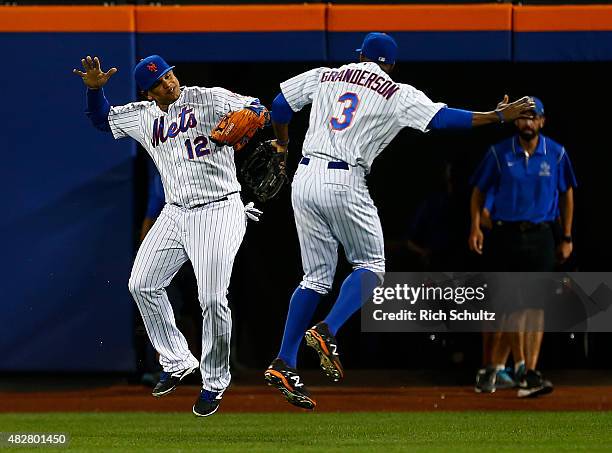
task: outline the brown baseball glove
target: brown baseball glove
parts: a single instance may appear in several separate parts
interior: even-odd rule
[[[269,124],[270,118],[269,112],[264,106],[258,105],[253,105],[237,111],[229,112],[223,116],[210,135],[210,140],[219,146],[232,146],[236,152],[242,149],[255,134],[258,130]]]

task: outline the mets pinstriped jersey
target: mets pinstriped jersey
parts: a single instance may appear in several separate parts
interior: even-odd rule
[[[309,125],[303,148],[303,156],[345,161],[352,166],[362,166],[368,173],[373,161],[391,141],[403,127],[408,127],[424,131],[432,118],[445,104],[432,102],[424,93],[409,85],[395,82],[378,64],[370,62],[348,64],[335,69],[323,67],[310,70],[281,83],[281,90],[292,110],[296,112],[312,102]]]
[[[152,157],[161,175],[167,203],[175,204],[188,208],[208,203],[222,198],[228,194],[239,191],[241,187],[237,179],[233,149],[225,146],[220,147],[210,142],[208,136],[223,114],[244,108],[256,99],[251,97],[241,96],[222,88],[183,87],[179,98],[164,112],[153,101],[137,102],[111,108],[108,118],[112,133],[116,139],[130,136],[139,142]]]

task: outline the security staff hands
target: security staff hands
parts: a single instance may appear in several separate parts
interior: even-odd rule
[[[469,238],[468,243],[470,250],[478,254],[482,255],[483,251],[484,234],[479,226],[473,226],[471,230]]]
[[[573,250],[573,243],[571,242],[562,241],[558,246],[557,249],[557,255],[559,262],[559,263],[563,264],[568,259],[571,254]]]
[[[89,56],[81,60],[82,65],[85,70],[85,72],[75,69],[73,69],[73,73],[81,77],[86,86],[91,89],[98,89],[104,86],[108,81],[111,76],[117,72],[117,68],[113,67],[105,72],[101,68],[100,60],[96,57],[92,58]]]
[[[503,122],[510,122],[520,118],[533,118],[534,116],[535,104],[531,97],[526,96],[510,103],[508,95],[505,95],[503,100],[498,105],[495,111],[500,120],[503,118]]]

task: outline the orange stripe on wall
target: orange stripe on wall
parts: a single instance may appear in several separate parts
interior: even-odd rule
[[[110,6],[0,6],[0,32],[143,32],[148,33],[179,32],[224,32],[325,31],[339,32],[346,31],[484,31],[511,30],[514,22],[514,30],[518,32],[573,31],[612,31],[612,5],[559,6],[465,5],[332,5],[316,4],[312,5],[185,6]]]
[[[514,11],[514,31],[521,32],[558,31],[612,31],[612,5],[569,6],[517,6]]]
[[[209,32],[263,32],[286,31],[325,31],[325,22],[326,6],[321,4],[314,5],[262,5],[228,6],[142,6],[136,7],[136,24],[138,32],[152,33]]]
[[[512,27],[512,4],[502,5],[462,5],[458,6],[450,5],[330,5],[328,16],[328,30],[333,32],[366,31],[490,31],[505,30],[510,31]]]
[[[114,6],[110,7],[98,6],[0,6],[0,32],[135,32],[133,6]]]

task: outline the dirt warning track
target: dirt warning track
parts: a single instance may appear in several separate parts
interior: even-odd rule
[[[316,411],[328,412],[383,411],[405,411],[532,410],[555,411],[590,410],[612,410],[612,386],[558,386],[552,394],[533,399],[518,399],[514,390],[499,391],[493,394],[475,394],[472,387],[310,387],[317,404]],[[116,385],[114,386],[80,390],[36,392],[0,392],[0,412],[109,412],[120,411],[171,412],[190,411],[200,389],[196,386],[181,386],[173,393],[161,398],[152,398],[149,388],[142,386]],[[289,405],[275,388],[260,386],[236,386],[227,390],[221,408],[222,412],[293,412],[302,410]]]

